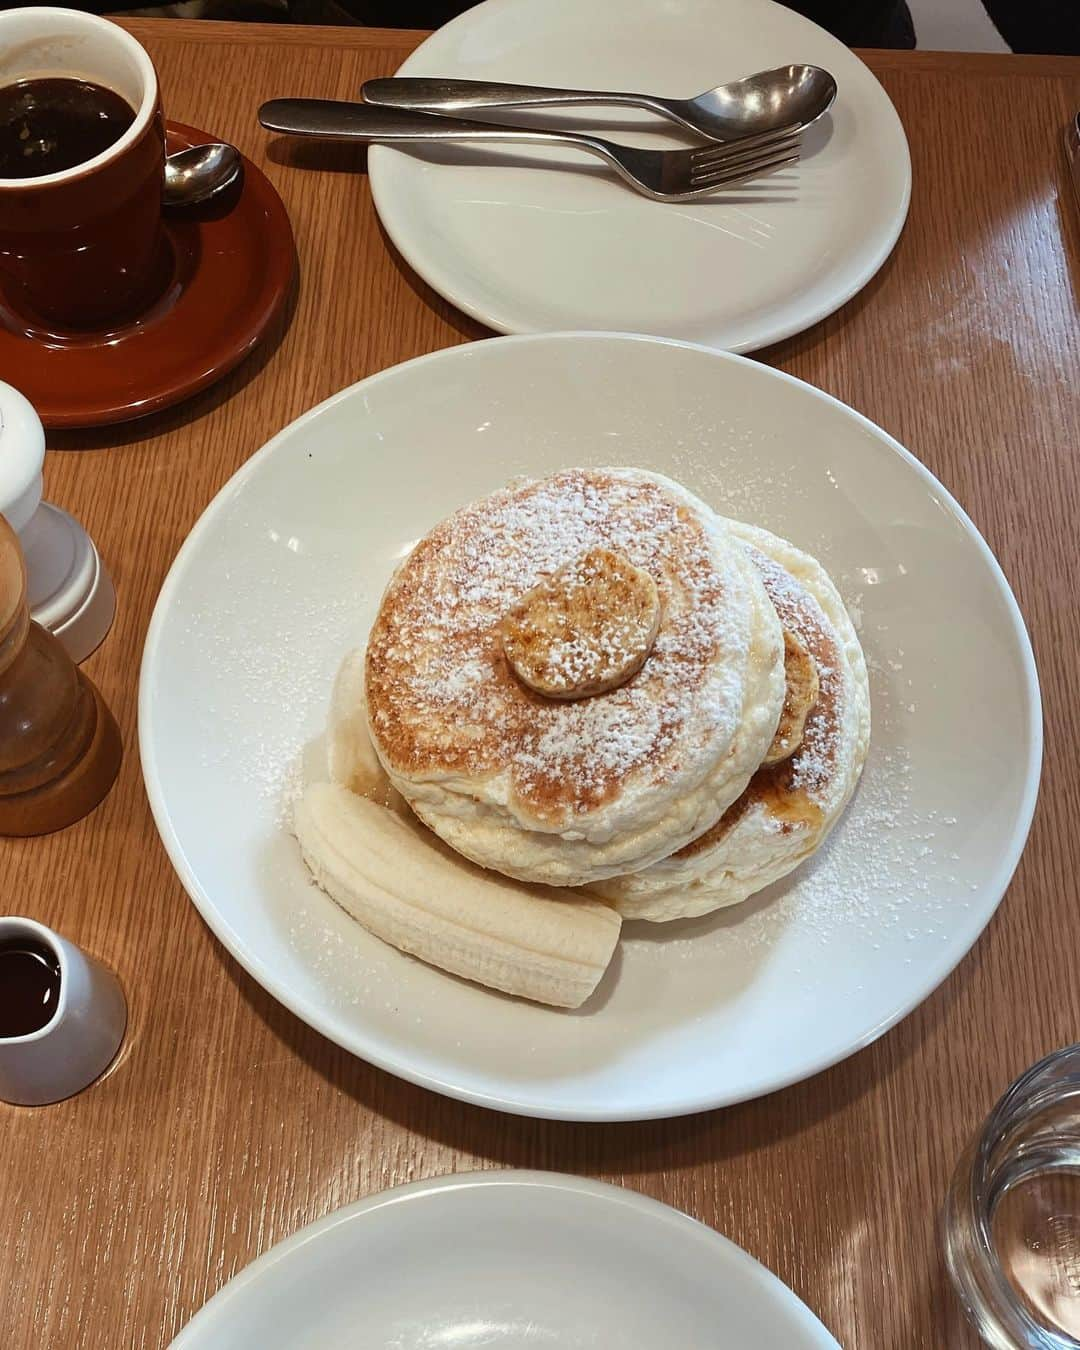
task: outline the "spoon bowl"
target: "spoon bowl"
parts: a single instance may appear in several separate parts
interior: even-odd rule
[[[205,202],[233,183],[241,172],[241,158],[237,148],[228,143],[214,142],[185,149],[166,156],[163,193],[163,202],[166,207],[185,207]]]
[[[792,64],[761,72],[718,87],[686,100],[666,100],[671,112],[689,127],[711,138],[723,140],[738,139],[795,125],[805,129],[822,117],[835,101],[837,86],[832,75],[819,66]]]

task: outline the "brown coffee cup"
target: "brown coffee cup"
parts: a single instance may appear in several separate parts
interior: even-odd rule
[[[144,48],[118,25],[90,14],[57,8],[31,7],[0,12],[0,88],[28,79],[69,77],[106,87],[125,99],[136,113],[133,123],[115,142],[93,158],[62,171],[28,178],[0,178],[0,303],[30,328],[100,329],[133,317],[156,297],[165,266],[161,205],[165,149],[163,119],[155,69]]]

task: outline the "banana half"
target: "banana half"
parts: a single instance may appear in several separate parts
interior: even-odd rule
[[[622,924],[619,915],[604,902],[570,891],[519,884],[463,860],[417,822],[411,822],[335,783],[311,784],[295,806],[294,823],[303,858],[316,883],[375,936],[405,952],[459,976],[517,996],[560,1007],[577,1008],[593,993],[612,957]]]
[[[444,970],[510,994],[559,1007],[577,1008],[592,994],[610,962],[620,932],[621,918],[613,908],[595,898],[568,890],[519,883],[466,861],[422,825],[389,782],[368,735],[363,684],[363,653],[355,650],[345,657],[334,684],[327,730],[330,783],[312,783],[294,808],[294,827],[305,863],[317,884],[371,933],[395,947]]]

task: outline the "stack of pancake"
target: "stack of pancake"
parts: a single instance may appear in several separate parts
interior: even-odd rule
[[[315,879],[377,935],[445,969],[539,1001],[576,1006],[594,989],[617,941],[620,917],[658,921],[698,915],[738,902],[786,874],[818,848],[852,796],[869,739],[869,696],[864,657],[840,596],[816,560],[766,531],[724,519],[672,480],[638,469],[573,469],[510,486],[456,512],[422,539],[391,579],[370,636],[364,664],[353,654],[339,674],[329,727],[331,783],[311,786],[296,809],[297,836]]]

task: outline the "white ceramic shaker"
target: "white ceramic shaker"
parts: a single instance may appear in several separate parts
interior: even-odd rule
[[[0,512],[18,534],[27,565],[28,595],[32,618],[57,636],[76,663],[83,660],[101,643],[110,628],[115,612],[115,589],[90,537],[74,518],[56,506],[41,500],[45,439],[41,422],[28,400],[13,387],[0,381]]]

